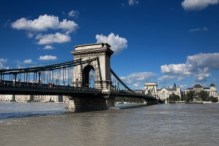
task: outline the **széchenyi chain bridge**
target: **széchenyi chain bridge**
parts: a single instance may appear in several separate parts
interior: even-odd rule
[[[0,69],[0,94],[27,95],[67,95],[70,97],[69,106],[73,111],[98,110],[105,110],[115,106],[115,97],[122,97],[139,98],[145,100],[149,104],[156,104],[160,101],[156,97],[135,92],[128,87],[116,74],[110,67],[110,60],[111,56],[114,52],[110,49],[110,45],[106,43],[99,43],[97,44],[91,44],[75,46],[75,50],[70,52],[74,56],[74,60],[65,62],[41,66],[29,67],[24,68],[4,69]],[[91,78],[93,78],[93,85],[91,85]]]

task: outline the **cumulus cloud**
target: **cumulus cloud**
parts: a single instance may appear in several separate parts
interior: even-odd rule
[[[193,75],[195,76],[196,81],[204,81],[209,77],[212,75],[208,72],[211,70],[219,70],[219,53],[209,53],[203,54],[205,53],[201,53],[192,56],[188,56],[185,64],[175,64],[165,65],[161,66],[161,72],[165,75],[159,79],[160,81],[165,82],[172,79],[176,79],[181,80],[188,76]]]
[[[66,34],[68,34],[74,31],[78,28],[78,26],[75,22],[68,20],[64,19],[61,23],[60,21],[59,28],[60,28],[66,31]]]
[[[137,73],[133,73],[125,77],[120,77],[125,83],[135,86],[141,84],[139,83],[144,83],[149,81],[151,79],[156,77],[157,75],[155,73],[149,72],[139,72]]]
[[[7,59],[1,58],[0,59],[0,66],[1,70],[3,68],[5,68],[4,65],[5,62],[7,62]]]
[[[40,45],[44,44],[61,43],[65,43],[71,41],[71,38],[69,34],[75,31],[79,28],[77,24],[73,21],[65,19],[64,19],[61,21],[59,21],[59,17],[53,15],[49,15],[45,14],[46,15],[40,15],[37,19],[29,20],[25,18],[23,18],[19,19],[12,23],[11,22],[11,27],[18,30],[26,30],[27,32],[27,37],[30,38],[35,38],[36,40],[40,40],[36,43]],[[41,33],[49,30],[62,31],[61,33],[57,32],[53,34],[43,34]]]
[[[78,27],[78,25],[73,21],[67,20],[65,19],[61,22],[60,22],[58,17],[56,16],[50,15],[44,14],[46,15],[40,15],[37,19],[31,20],[25,19],[27,18],[22,18],[17,20],[11,24],[12,28],[20,30],[35,31],[47,31],[49,29],[59,29],[68,30],[66,31],[71,32],[77,29]]]
[[[54,48],[50,45],[46,45],[43,49],[48,50],[50,50]]]
[[[41,56],[40,55],[39,60],[56,60],[58,58],[55,56],[50,55],[44,55],[46,56]]]
[[[214,5],[219,3],[219,0],[184,0],[181,4],[184,9],[187,10],[200,10],[204,9],[210,5]]]
[[[49,29],[57,29],[59,26],[59,21],[58,17],[54,16],[46,15],[41,15],[37,18],[39,19],[29,20],[25,19],[27,18],[22,18],[17,20],[11,24],[12,28],[18,29],[18,30],[41,31],[45,31]]]
[[[77,11],[72,10],[68,13],[69,17],[73,17],[78,18],[79,14],[79,12]]]
[[[193,72],[198,70],[199,69],[203,69],[207,68],[211,70],[219,70],[219,53],[209,53],[205,54],[203,53],[199,53],[201,54],[192,55],[194,56],[189,56],[188,55],[186,64],[189,69],[189,70],[193,71]]]
[[[111,45],[111,49],[116,53],[118,53],[122,51],[127,48],[128,44],[127,46],[127,40],[124,38],[118,36],[120,35],[116,35],[113,33],[111,33],[107,36],[105,36],[101,34],[102,35],[97,34],[96,37],[97,43],[109,43],[107,44]]]
[[[71,37],[69,35],[58,33],[54,33],[56,34],[49,34],[43,35],[41,34],[37,35],[35,39],[40,41],[37,42],[39,43],[37,44],[41,45],[56,43],[65,43],[71,41]]]
[[[130,6],[139,4],[139,1],[137,0],[128,0],[128,3]]]
[[[0,62],[5,63],[3,62],[7,62],[7,59],[1,58],[0,57]]]
[[[27,59],[23,61],[23,63],[28,64],[32,63],[32,60],[31,59]]]
[[[158,79],[161,84],[165,84],[169,82],[171,80],[176,78],[176,76],[172,75],[165,75],[163,76],[158,78]]]
[[[176,74],[177,75],[182,74],[186,75],[190,74],[190,73],[187,68],[186,65],[187,64],[172,64],[168,65],[165,65],[161,66],[161,72],[165,74],[173,74],[171,75]]]
[[[141,85],[139,83],[135,83],[133,86],[135,87],[139,87]]]
[[[208,28],[204,27],[202,28],[197,28],[191,29],[188,31],[193,32],[204,31],[208,31]]]
[[[208,72],[208,68],[204,68],[206,69],[198,69],[198,71],[195,75],[194,73],[195,79],[197,81],[204,81],[209,77],[210,77],[211,74]]]

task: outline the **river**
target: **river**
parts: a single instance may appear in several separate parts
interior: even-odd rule
[[[0,103],[0,145],[3,146],[193,146],[197,145],[202,146],[218,146],[219,141],[219,104],[164,104],[117,110],[99,111],[76,113],[67,113],[65,109],[68,104],[40,103]]]

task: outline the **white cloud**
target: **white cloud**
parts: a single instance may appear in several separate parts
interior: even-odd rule
[[[27,59],[23,61],[23,63],[28,64],[32,63],[32,60],[31,59]]]
[[[61,29],[66,30],[66,34],[68,34],[74,31],[78,28],[78,26],[75,22],[68,20],[64,19],[61,23],[60,21],[59,29],[60,27]]]
[[[96,37],[97,43],[109,43],[107,44],[111,45],[111,49],[116,53],[120,52],[127,48],[127,40],[124,38],[118,36],[120,35],[115,35],[114,33],[110,33],[108,36],[100,35],[97,34]]]
[[[139,87],[141,85],[138,83],[133,84],[134,87]]]
[[[40,55],[39,60],[56,60],[58,58],[55,56],[50,55],[44,55],[46,56],[41,56]]]
[[[137,83],[139,84],[140,82],[143,83],[147,82],[151,79],[156,77],[157,75],[155,73],[147,72],[139,72],[137,73],[133,73],[125,77],[120,77],[125,83],[129,84],[133,84],[134,86],[138,84]]]
[[[161,84],[165,84],[169,82],[169,81],[174,79],[177,77],[174,75],[165,75],[159,78],[158,79]]]
[[[219,53],[209,53],[205,54],[203,53],[199,53],[201,54],[192,55],[194,56],[189,56],[188,55],[186,64],[189,69],[189,70],[193,71],[193,72],[198,70],[199,69],[203,69],[207,68],[211,70],[219,70]]]
[[[46,50],[50,50],[54,48],[50,45],[47,45],[43,48]]]
[[[219,3],[219,0],[184,0],[181,4],[184,9],[187,10],[200,10],[204,9],[210,5],[214,5]]]
[[[210,75],[212,74],[208,73],[208,68],[206,68],[203,70],[199,69],[199,72],[198,73],[193,76],[195,76],[195,80],[198,81],[203,81],[207,80],[205,79],[211,76]]]
[[[1,70],[3,68],[5,68],[4,65],[5,62],[7,62],[7,59],[1,58],[0,59],[0,66]]]
[[[169,65],[165,65],[161,66],[161,72],[165,74],[177,74],[180,75],[178,74],[186,75],[190,74],[190,73],[186,67],[186,64],[171,64]]]
[[[5,63],[3,62],[7,62],[7,59],[1,58],[0,57],[0,62]]]
[[[196,81],[203,81],[212,75],[208,72],[211,70],[219,70],[219,53],[209,53],[203,54],[205,53],[202,53],[191,56],[188,56],[185,64],[175,64],[165,65],[161,66],[161,72],[165,75],[162,77],[158,79],[162,82],[167,82],[172,79],[182,80],[183,79],[188,76],[193,75],[194,75]]]
[[[37,35],[35,39],[39,40],[38,43],[40,45],[50,44],[55,43],[65,43],[71,41],[71,37],[68,35],[63,34],[59,33],[57,33],[53,34],[41,35],[42,34]]]
[[[50,15],[44,14],[46,15],[40,15],[37,19],[31,20],[27,20],[26,18],[22,18],[17,20],[11,24],[12,28],[20,30],[37,31],[47,31],[49,29],[59,29],[68,30],[66,31],[71,32],[77,29],[78,27],[78,25],[73,21],[69,21],[65,19],[61,22],[60,22],[58,17],[56,16]]]
[[[193,32],[204,31],[208,31],[208,28],[204,27],[202,28],[197,28],[191,29],[188,31]]]
[[[128,3],[130,6],[139,4],[139,1],[137,0],[128,0]]]
[[[72,10],[68,13],[69,17],[73,17],[78,18],[79,14],[79,12],[77,11]]]

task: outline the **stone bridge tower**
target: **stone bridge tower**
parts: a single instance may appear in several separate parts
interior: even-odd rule
[[[75,50],[70,52],[74,55],[74,60],[82,59],[80,60],[82,61],[90,59],[97,58],[97,60],[89,62],[89,63],[79,65],[74,67],[73,74],[73,83],[72,81],[73,86],[80,87],[89,87],[89,73],[92,68],[95,72],[95,88],[102,89],[103,91],[108,89],[111,84],[111,83],[110,60],[111,56],[114,52],[110,49],[110,45],[106,43],[100,43],[96,44],[91,44],[75,46]]]
[[[110,45],[105,43],[99,43],[97,44],[91,44],[75,46],[75,50],[70,52],[74,55],[74,61],[78,60],[83,61],[90,60],[88,59],[93,59],[95,60],[91,61],[75,66],[74,65],[73,76],[73,80],[72,82],[73,86],[78,87],[89,87],[89,72],[94,69],[95,82],[94,84],[96,89],[101,89],[103,94],[104,93],[110,94],[111,78],[110,57],[114,52],[110,49]],[[72,96],[72,97],[69,102],[69,109],[76,112],[78,111],[97,110],[105,110],[115,106],[114,102],[115,98],[108,95],[107,97],[103,96],[85,97],[80,97]]]

